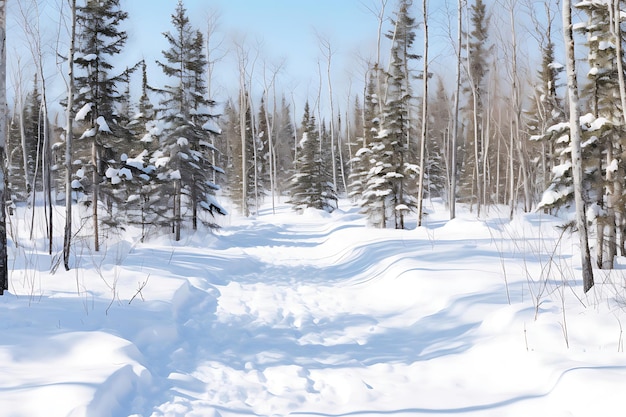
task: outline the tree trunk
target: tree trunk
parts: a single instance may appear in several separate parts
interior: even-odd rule
[[[420,169],[418,183],[418,192],[417,223],[418,227],[422,225],[423,204],[424,192],[425,160],[427,134],[428,132],[428,19],[427,0],[423,0],[422,8],[423,14],[424,47],[423,66],[423,88],[422,111],[422,125],[421,132],[419,164]]]
[[[63,256],[65,269],[69,271],[69,260],[71,247],[72,227],[72,151],[73,129],[73,113],[72,109],[74,100],[74,64],[76,24],[76,0],[71,0],[71,28],[70,47],[68,55],[68,93],[66,115],[66,133],[65,162],[66,170],[65,187],[66,194],[65,198],[66,210],[66,219],[64,233]]]
[[[6,198],[6,188],[4,164],[4,155],[6,142],[7,126],[6,76],[6,0],[0,0],[0,159],[2,163],[0,167],[0,296],[8,289],[8,270],[7,247],[6,218],[5,204]]]
[[[457,33],[458,39],[457,39],[456,62],[456,80],[454,106],[454,113],[453,126],[452,143],[450,147],[451,155],[451,176],[450,180],[449,213],[450,219],[454,219],[456,215],[456,198],[457,176],[457,151],[459,131],[459,114],[460,100],[461,76],[461,54],[462,32],[462,8],[463,0],[458,0]]]
[[[583,190],[583,177],[579,99],[575,60],[575,49],[570,0],[564,0],[562,8],[565,50],[566,54],[567,85],[569,96],[571,153],[576,215],[581,255],[581,263],[584,292],[589,291],[594,284],[594,279],[590,256]]]

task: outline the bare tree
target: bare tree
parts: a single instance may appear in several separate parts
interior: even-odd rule
[[[419,167],[420,167],[418,183],[417,210],[418,226],[421,226],[422,220],[424,185],[424,177],[426,169],[425,164],[426,144],[428,129],[428,58],[429,45],[428,16],[427,0],[423,0],[422,6],[423,18],[423,33],[424,37],[423,64],[423,85],[421,135],[420,146]]]
[[[49,130],[49,119],[47,101],[47,84],[44,69],[44,56],[42,44],[42,36],[39,21],[40,14],[38,2],[34,0],[29,11],[23,8],[21,2],[17,2],[23,21],[23,26],[29,42],[31,54],[36,66],[37,79],[41,81],[41,107],[40,111],[43,122],[43,152],[41,156],[43,171],[43,183],[44,195],[46,203],[46,216],[49,245],[49,254],[52,254],[53,225],[51,165],[51,148]],[[33,178],[33,209],[35,206],[35,187]],[[34,228],[34,210],[31,222],[31,232]],[[24,146],[24,153],[26,156],[26,149]],[[38,175],[35,171],[34,179]],[[26,167],[27,163],[26,158],[24,162]],[[38,143],[37,149],[41,149]]]
[[[4,155],[6,140],[7,107],[6,92],[6,0],[0,0],[0,160],[4,161]],[[4,172],[4,166],[0,166],[0,296],[8,289],[8,271],[7,248],[6,217],[5,205],[6,197],[6,190]]]
[[[263,95],[265,98],[267,109],[265,113],[265,123],[267,127],[267,132],[263,132],[267,137],[268,142],[269,156],[270,192],[271,192],[272,208],[272,212],[275,213],[276,186],[277,178],[277,161],[275,149],[274,131],[276,118],[277,118],[276,93],[276,78],[282,66],[282,63],[273,70],[269,83],[267,79],[266,65],[263,66]],[[270,116],[269,107],[270,99],[269,101],[270,90],[272,93],[272,107],[271,118]]]
[[[76,32],[76,0],[70,0],[71,25],[70,36],[70,45],[68,53],[67,105],[66,112],[65,161],[66,172],[65,185],[66,222],[65,223],[63,253],[64,265],[66,270],[70,269],[69,262],[71,246],[72,230],[72,152],[73,130],[73,109],[75,83],[74,80],[74,63]]]
[[[581,135],[579,98],[575,60],[575,47],[573,33],[571,0],[564,0],[562,10],[567,76],[567,85],[569,97],[570,123],[570,134],[572,167],[576,215],[580,246],[584,293],[590,290],[594,284],[593,270],[591,264],[586,217],[585,203],[583,193],[583,176],[581,142]]]
[[[453,129],[450,150],[451,155],[450,170],[450,185],[449,208],[449,215],[450,219],[455,219],[456,203],[457,173],[457,151],[459,131],[459,120],[461,81],[461,73],[462,27],[462,15],[464,0],[458,0],[457,7],[457,33],[456,56],[456,81],[454,99]]]
[[[219,51],[222,48],[223,40],[216,40],[215,38],[220,16],[218,12],[214,11],[210,11],[207,17],[206,46],[207,66],[207,97],[214,98],[213,85],[214,71],[216,63],[218,62],[226,56],[226,51]],[[212,152],[212,162],[213,166],[218,166],[216,159],[216,152]],[[213,183],[217,183],[217,171],[214,171],[212,179]],[[211,141],[213,146],[215,147],[215,135],[211,135]]]
[[[318,36],[320,44],[320,48],[326,60],[327,66],[327,76],[330,111],[330,120],[331,156],[332,180],[334,189],[337,190],[337,177],[335,147],[336,149],[335,138],[335,129],[334,120],[335,118],[331,71],[331,64],[333,53],[330,41],[329,39]]]

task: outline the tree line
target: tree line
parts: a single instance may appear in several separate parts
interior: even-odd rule
[[[626,114],[621,0],[570,2],[507,0],[458,0],[454,19],[449,20],[449,44],[453,46],[454,80],[432,71],[429,38],[432,1],[378,0],[371,9],[378,22],[377,48],[362,74],[363,91],[350,96],[348,111],[336,111],[331,68],[334,51],[330,39],[318,38],[326,69],[319,66],[320,88],[297,115],[287,95],[276,87],[281,68],[263,69],[260,97],[252,91],[255,58],[243,43],[235,43],[239,76],[238,95],[218,104],[212,97],[211,80],[216,63],[212,24],[205,33],[191,25],[183,0],[179,0],[171,17],[171,30],[164,33],[168,46],[156,63],[169,80],[166,85],[152,85],[144,60],[117,72],[113,64],[129,38],[121,28],[128,15],[117,0],[69,0],[71,41],[68,52],[56,51],[67,71],[64,121],[50,119],[40,35],[35,25],[25,25],[36,68],[29,93],[16,95],[5,130],[6,198],[8,213],[15,204],[43,205],[47,216],[49,251],[53,252],[53,206],[65,204],[63,266],[70,268],[72,206],[90,207],[94,250],[99,250],[100,229],[129,224],[141,225],[145,234],[166,230],[179,241],[184,225],[216,227],[214,216],[227,213],[218,200],[225,197],[244,215],[255,214],[261,205],[284,196],[297,212],[310,208],[333,211],[344,196],[358,205],[372,227],[405,229],[407,215],[417,216],[418,226],[427,214],[422,203],[429,198],[442,198],[454,219],[456,203],[465,203],[480,217],[494,204],[509,206],[511,217],[517,209],[556,212],[575,206],[586,272],[590,270],[589,245],[594,248],[597,268],[610,268],[626,251],[626,216],[623,210],[626,174],[622,143]],[[522,35],[533,36],[540,47],[538,65],[522,65]],[[491,26],[494,17],[507,24],[508,34]],[[577,70],[573,55],[577,51],[585,56]],[[322,95],[328,95],[329,109],[321,110]],[[585,291],[594,283],[590,272],[585,277]],[[571,25],[572,7],[582,22]],[[129,93],[141,81],[139,98]],[[526,17],[523,30],[518,18],[522,12]],[[324,75],[327,93],[321,88]]]

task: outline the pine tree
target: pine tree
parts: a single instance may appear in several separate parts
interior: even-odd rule
[[[529,140],[537,146],[531,147],[531,155],[537,155],[534,168],[536,180],[535,186],[540,194],[549,186],[551,179],[551,174],[555,166],[564,162],[565,148],[561,142],[546,139],[544,135],[548,128],[566,119],[561,98],[557,95],[558,78],[563,69],[562,65],[555,62],[554,45],[549,34],[547,40],[542,48],[542,57],[541,66],[538,73],[538,81],[531,99],[530,109],[525,112],[526,125],[531,135]]]
[[[333,191],[332,184],[329,180],[329,176],[323,162],[320,134],[315,116],[311,113],[308,101],[305,105],[301,127],[303,132],[299,146],[298,158],[296,162],[295,172],[290,182],[290,193],[291,197],[288,202],[297,211],[301,211],[307,208],[313,208],[321,210],[332,211],[336,206],[337,198]]]
[[[382,107],[383,113],[378,116],[381,127],[369,146],[372,151],[371,168],[368,175],[363,204],[374,204],[373,208],[381,218],[369,219],[381,227],[386,227],[388,215],[394,219],[395,228],[401,229],[405,227],[404,221],[405,213],[416,208],[416,200],[412,195],[414,191],[411,187],[417,171],[415,164],[411,163],[411,137],[414,132],[411,123],[412,92],[410,86],[411,76],[409,62],[420,57],[410,51],[415,38],[416,22],[409,14],[410,0],[401,0],[395,18],[391,20],[394,29],[386,35],[392,41],[390,69],[386,76],[385,100]]]
[[[129,15],[121,10],[119,0],[87,0],[84,6],[77,7],[77,55],[75,62],[77,73],[75,78],[77,95],[74,100],[77,121],[83,121],[86,129],[80,138],[83,144],[83,152],[82,156],[84,177],[80,179],[84,189],[91,189],[91,201],[87,202],[92,205],[94,228],[94,250],[99,250],[98,210],[100,195],[100,185],[103,180],[108,160],[115,159],[116,149],[121,141],[128,140],[127,132],[120,128],[116,106],[120,99],[118,84],[124,78],[120,75],[112,75],[113,65],[112,61],[120,54],[127,40],[127,34],[119,28]]]
[[[281,105],[276,124],[277,128],[275,143],[275,147],[277,176],[277,187],[279,194],[285,193],[289,180],[293,174],[294,162],[294,151],[295,141],[294,136],[295,130],[292,119],[290,106],[287,101],[284,95],[281,100]]]
[[[174,81],[173,85],[166,85],[162,90],[164,97],[160,103],[163,113],[162,121],[164,128],[156,158],[161,160],[158,176],[160,180],[169,181],[168,186],[164,185],[163,194],[172,196],[172,226],[176,241],[180,240],[183,216],[183,202],[189,206],[193,229],[197,228],[199,207],[213,215],[226,213],[215,198],[215,193],[219,188],[212,180],[214,171],[223,172],[220,168],[213,166],[211,155],[216,150],[211,143],[210,136],[221,133],[210,110],[214,103],[205,98],[206,88],[204,76],[207,63],[203,49],[204,45],[203,36],[201,32],[192,28],[182,1],[180,0],[172,17],[172,24],[175,30],[164,34],[169,45],[168,49],[163,51],[165,62],[157,61],[164,73]],[[216,226],[211,221],[208,226]]]
[[[349,196],[357,201],[364,208],[368,206],[370,202],[362,201],[366,188],[368,173],[371,167],[370,163],[372,151],[370,147],[373,137],[374,125],[378,126],[375,118],[377,103],[375,91],[375,81],[371,70],[369,79],[367,84],[363,109],[356,99],[355,112],[355,129],[356,135],[354,144],[356,148],[355,154],[351,161],[352,169],[350,175]]]

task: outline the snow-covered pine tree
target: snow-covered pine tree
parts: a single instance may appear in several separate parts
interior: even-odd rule
[[[535,173],[534,194],[539,195],[548,188],[554,167],[564,162],[566,153],[563,144],[553,140],[547,140],[544,134],[550,126],[553,126],[565,120],[566,116],[563,109],[563,101],[557,93],[558,77],[564,68],[562,64],[555,61],[554,43],[551,38],[551,26],[549,24],[546,37],[541,48],[542,52],[542,59],[538,74],[538,78],[532,95],[530,99],[530,108],[524,112],[525,123],[530,133],[531,144],[530,149],[534,163],[532,168]]]
[[[193,229],[197,227],[199,207],[212,215],[227,213],[215,199],[215,193],[219,188],[212,180],[214,171],[224,172],[212,164],[211,152],[217,151],[211,143],[210,136],[221,133],[210,110],[214,103],[206,98],[206,88],[205,73],[207,63],[204,51],[204,42],[202,33],[191,26],[183,1],[179,0],[172,18],[173,31],[164,34],[169,45],[168,49],[163,51],[164,61],[157,61],[163,72],[175,82],[162,88],[163,97],[161,101],[163,130],[159,149],[154,156],[155,166],[159,170],[158,177],[165,182],[163,193],[172,196],[172,226],[176,241],[180,240],[184,203],[190,212]],[[216,224],[211,221],[206,224],[212,227]]]
[[[358,203],[362,207],[362,211],[370,218],[369,212],[370,202],[364,201],[363,197],[366,191],[367,178],[370,167],[371,153],[370,144],[372,141],[374,132],[378,127],[378,120],[375,115],[378,108],[377,99],[375,91],[376,86],[373,71],[369,71],[368,81],[365,90],[364,105],[355,104],[355,136],[354,145],[356,150],[354,156],[350,162],[352,167],[349,178],[350,182],[348,195]]]
[[[425,188],[426,196],[431,197],[441,197],[447,200],[449,194],[448,185],[451,181],[451,161],[449,157],[450,137],[451,136],[452,124],[451,116],[452,112],[452,103],[441,76],[437,80],[436,92],[428,106],[428,129],[426,150],[425,179]]]
[[[94,250],[99,251],[99,223],[98,214],[100,194],[100,185],[103,180],[108,160],[115,159],[115,150],[120,142],[129,140],[129,135],[118,123],[118,114],[116,106],[119,102],[118,83],[123,80],[123,76],[111,74],[115,57],[121,53],[127,39],[127,33],[119,28],[129,15],[121,9],[119,0],[87,0],[83,6],[77,6],[77,46],[75,62],[77,73],[75,79],[77,92],[74,100],[77,122],[82,122],[84,131],[81,137],[76,141],[74,149],[83,165],[79,172],[85,174],[79,179],[84,189],[91,189],[91,200],[86,202],[92,206],[94,233]]]
[[[388,216],[394,219],[395,228],[401,229],[405,227],[404,218],[407,211],[416,209],[416,201],[413,195],[415,178],[417,171],[415,164],[411,163],[412,156],[411,149],[413,129],[411,122],[412,94],[410,86],[411,75],[409,62],[420,57],[411,51],[417,25],[414,18],[410,16],[411,0],[400,0],[395,16],[391,21],[394,28],[385,35],[391,40],[391,60],[386,79],[383,114],[379,115],[381,127],[370,146],[372,153],[372,167],[368,176],[365,200],[373,198],[380,199],[376,204],[385,214],[378,224],[385,227]]]
[[[320,143],[320,134],[315,116],[311,113],[308,100],[305,105],[301,127],[302,135],[298,148],[298,158],[295,164],[295,172],[290,181],[290,198],[288,203],[292,205],[293,209],[300,212],[307,208],[313,208],[321,210],[332,211],[336,206],[336,197],[329,188],[328,174],[324,169],[322,162],[322,155]],[[329,186],[332,190],[332,182]]]

